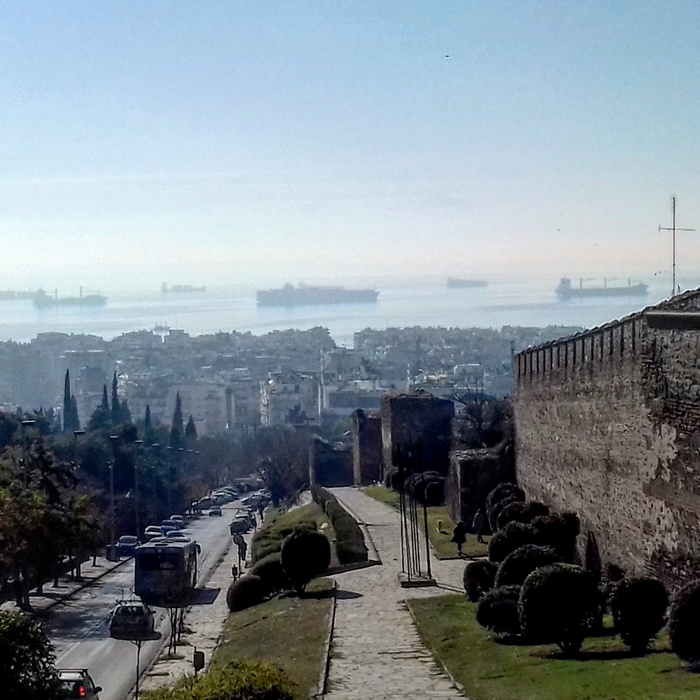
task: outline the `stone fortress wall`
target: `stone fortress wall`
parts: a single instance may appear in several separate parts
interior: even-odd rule
[[[515,384],[514,399],[517,477],[529,498],[543,501],[559,511],[576,510],[581,520],[583,545],[591,532],[604,561],[620,565],[629,574],[652,574],[675,586],[688,576],[700,574],[700,290],[695,290],[601,327],[523,351],[514,357]]]

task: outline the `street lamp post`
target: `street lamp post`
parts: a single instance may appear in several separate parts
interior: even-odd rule
[[[134,469],[135,507],[135,524],[136,532],[135,534],[138,540],[140,536],[140,511],[139,488],[139,472],[138,465],[140,450],[140,448],[143,444],[143,440],[138,439],[134,442],[137,446],[134,464]]]
[[[110,541],[108,561],[116,561],[116,521],[115,504],[114,481],[114,473],[116,458],[116,443],[120,438],[116,435],[109,435],[112,446],[112,459],[110,463],[110,493],[111,507],[110,530]]]

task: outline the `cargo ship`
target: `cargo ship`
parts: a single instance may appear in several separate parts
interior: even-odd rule
[[[160,290],[164,293],[184,293],[205,292],[207,288],[203,286],[181,285],[183,284],[173,285],[169,287],[164,282]]]
[[[448,277],[446,283],[448,288],[471,288],[484,287],[488,286],[488,282],[485,280],[481,280],[458,278]]]
[[[96,292],[91,292],[83,295],[82,286],[78,297],[58,297],[56,292],[53,296],[41,289],[36,292],[33,297],[34,306],[41,308],[45,308],[59,306],[85,306],[92,307],[103,306],[107,303],[107,298]]]
[[[578,287],[574,287],[569,278],[562,278],[555,290],[556,294],[561,299],[597,297],[630,296],[643,296],[647,294],[648,286],[642,282],[633,284],[629,279],[627,286],[609,286],[607,278],[603,282],[603,286],[591,286],[585,287],[583,284],[584,280],[580,278]]]
[[[256,294],[257,304],[261,306],[287,306],[285,307],[336,304],[376,303],[379,292],[373,289],[349,289],[338,286],[313,286],[301,284],[297,286],[287,283],[281,288],[276,289],[258,290]]]

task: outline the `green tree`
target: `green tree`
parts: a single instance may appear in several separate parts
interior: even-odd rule
[[[69,432],[73,430],[71,397],[70,382],[70,376],[69,369],[66,369],[64,380],[63,416],[63,428],[64,432]]]
[[[15,700],[50,700],[56,697],[58,685],[54,662],[55,658],[52,646],[39,624],[23,614],[0,611],[0,676],[2,680],[3,696]]]
[[[184,428],[183,423],[182,404],[179,390],[176,394],[176,400],[174,412],[171,425],[169,445],[174,450],[179,449],[183,447]]]
[[[118,394],[118,385],[117,374],[115,370],[113,376],[111,394],[111,422],[112,426],[116,426],[122,422],[122,413],[121,406]]]

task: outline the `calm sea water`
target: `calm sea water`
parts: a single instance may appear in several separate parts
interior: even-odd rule
[[[443,281],[392,282],[376,286],[380,293],[377,304],[337,305],[291,308],[256,308],[255,290],[250,288],[212,289],[202,293],[108,293],[108,304],[102,308],[68,308],[36,309],[30,301],[0,301],[0,340],[28,341],[41,332],[52,331],[95,334],[110,339],[125,332],[153,328],[159,323],[182,329],[193,335],[234,330],[261,334],[275,329],[328,327],[337,343],[352,346],[354,332],[367,328],[405,327],[410,326],[479,327],[570,325],[591,327],[628,314],[669,296],[668,281],[651,284],[647,297],[589,299],[564,302],[558,300],[553,292],[558,279],[504,279],[489,281],[489,287],[469,289],[448,289]]]

